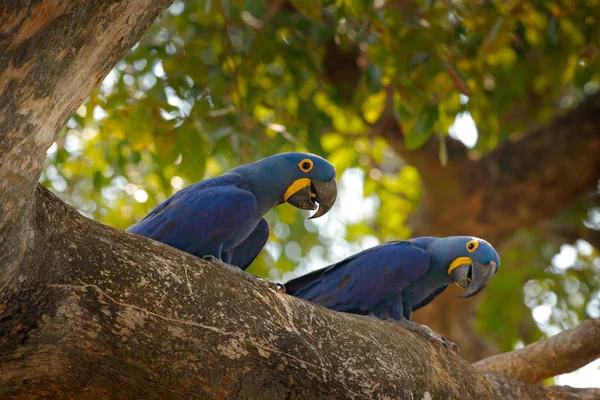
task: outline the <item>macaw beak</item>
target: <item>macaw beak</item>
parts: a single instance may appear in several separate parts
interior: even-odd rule
[[[290,187],[284,198],[286,202],[298,208],[306,210],[314,210],[318,208],[317,212],[308,219],[314,219],[326,214],[333,206],[336,200],[337,194],[337,183],[334,177],[328,181],[311,180],[304,178],[294,182]]]
[[[492,261],[488,264],[483,264],[476,262],[469,264],[464,264],[452,270],[450,274],[452,281],[462,288],[467,289],[467,291],[458,297],[465,298],[470,297],[475,295],[482,291],[489,283],[498,269],[498,264],[494,261]]]

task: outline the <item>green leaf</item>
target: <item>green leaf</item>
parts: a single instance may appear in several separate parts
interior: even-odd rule
[[[395,97],[394,106],[394,114],[396,119],[400,122],[403,120],[408,120],[412,118],[413,117],[413,113],[409,110],[399,97],[396,99]]]
[[[93,178],[93,185],[96,190],[100,190],[102,188],[104,181],[104,177],[101,171],[97,170],[94,175]]]
[[[320,1],[306,0],[290,0],[290,1],[296,10],[312,19],[316,19],[321,17]]]
[[[496,21],[490,30],[484,41],[481,47],[485,47],[494,42],[499,31],[504,21],[504,16],[499,16]]]
[[[382,75],[381,66],[374,64],[369,64],[367,68],[367,80],[370,92],[373,93],[379,93],[382,89],[382,85],[381,81],[382,79]]]
[[[67,161],[70,155],[68,151],[66,149],[62,148],[57,151],[56,158],[55,157],[56,164],[61,164]]]
[[[433,133],[433,127],[439,116],[438,106],[437,105],[427,105],[423,107],[417,116],[416,120],[412,128],[405,137],[405,144],[408,150],[412,150],[420,148],[422,146],[429,140]]]
[[[431,56],[432,55],[428,52],[422,52],[414,55],[411,59],[408,66],[410,72],[411,71],[415,69],[420,65],[426,62]]]
[[[130,156],[130,162],[133,164],[138,164],[141,160],[141,153],[139,152],[132,152]]]
[[[548,26],[548,33],[550,40],[552,44],[557,44],[559,40],[559,35],[558,22],[557,18],[553,16],[549,19]]]
[[[260,17],[263,15],[264,11],[264,6],[263,1],[259,0],[245,0],[246,10],[256,17]]]

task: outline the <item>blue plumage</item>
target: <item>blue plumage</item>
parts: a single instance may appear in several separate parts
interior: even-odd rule
[[[258,224],[252,233],[241,243],[231,251],[231,260],[224,259],[224,261],[237,266],[243,270],[247,269],[260,252],[268,240],[270,233],[268,222],[263,218]]]
[[[412,312],[426,305],[445,290],[449,284],[456,283],[467,290],[463,297],[469,297],[481,291],[490,281],[500,265],[500,259],[494,248],[484,240],[465,236],[443,238],[425,237],[389,243],[374,247],[354,255],[340,262],[289,281],[285,285],[288,294],[310,301],[336,311],[373,316],[380,319],[392,319],[398,321],[411,320]]]
[[[263,247],[268,237],[268,225],[263,217],[270,209],[286,201],[301,209],[315,209],[319,204],[319,209],[313,217],[325,214],[334,204],[337,192],[334,167],[323,158],[307,153],[283,153],[246,165],[235,168],[220,176],[193,184],[178,192],[159,205],[139,222],[130,227],[126,231],[154,239],[200,257],[209,255],[226,262],[233,262],[243,268],[247,268]]]
[[[313,302],[334,310],[359,314],[367,314],[371,312],[387,313],[387,318],[394,307],[398,294],[427,271],[429,263],[429,257],[427,252],[409,242],[395,242],[365,250],[329,267],[309,273],[285,284],[287,293]]]

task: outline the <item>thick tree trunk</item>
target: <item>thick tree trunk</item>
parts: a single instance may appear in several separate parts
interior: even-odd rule
[[[36,194],[35,236],[36,244],[18,273],[5,282],[0,298],[0,397],[38,398],[43,396],[74,398],[258,398],[262,399],[351,398],[430,398],[458,399],[507,398],[535,399],[554,398],[554,391],[574,390],[569,388],[543,388],[515,382],[504,376],[482,375],[454,353],[411,333],[392,323],[330,311],[301,300],[257,286],[224,269],[162,244],[99,224],[80,215],[40,186]],[[562,398],[576,398],[583,392],[577,391]]]
[[[17,265],[34,239],[28,223],[33,211],[35,185],[40,175],[47,151],[59,130],[74,111],[102,80],[118,60],[123,57],[172,0],[92,1],[57,0],[4,1],[0,8],[0,115],[0,276],[9,269]]]
[[[484,375],[470,366],[460,357],[390,323],[333,312],[257,286],[228,271],[157,242],[110,228],[85,218],[36,183],[47,147],[52,143],[64,121],[169,1],[89,2],[44,0],[14,3],[2,10],[3,24],[0,30],[0,155],[0,363],[0,397],[5,398],[357,398],[560,398],[571,399],[597,395],[597,391],[529,385],[502,375]]]
[[[421,399],[427,390],[434,398],[489,398],[493,393],[485,378],[452,353],[438,348],[390,323],[332,312],[299,300],[254,286],[221,268],[156,242],[104,226],[81,216],[43,188],[38,188],[35,227],[36,247],[19,273],[11,278],[2,293],[3,317],[0,327],[1,395],[41,396],[40,394],[91,397],[115,394],[123,398],[300,398],[366,398],[376,394],[385,394],[394,398],[408,398],[412,392]]]

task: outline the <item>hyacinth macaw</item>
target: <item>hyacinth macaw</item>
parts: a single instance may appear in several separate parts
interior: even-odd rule
[[[486,240],[465,236],[456,236],[443,238],[423,237],[389,243],[370,248],[327,267],[314,271],[285,283],[286,293],[312,302],[333,310],[370,316],[380,319],[391,319],[411,330],[423,334],[429,339],[439,342],[457,351],[457,346],[433,332],[429,328],[410,321],[413,312],[425,306],[444,291],[450,283],[454,283],[467,291],[459,297],[469,297],[478,293],[486,287],[499,268],[500,259],[495,249]]]
[[[317,218],[327,213],[335,203],[337,192],[336,173],[334,168],[328,161],[314,154],[293,152],[275,155],[250,164],[237,167],[222,175],[193,184],[176,193],[159,205],[146,216],[126,231],[148,237],[197,256],[232,263],[242,269],[246,269],[264,246],[269,236],[269,226],[263,216],[271,209],[285,202],[303,210],[318,210],[311,218]]]

